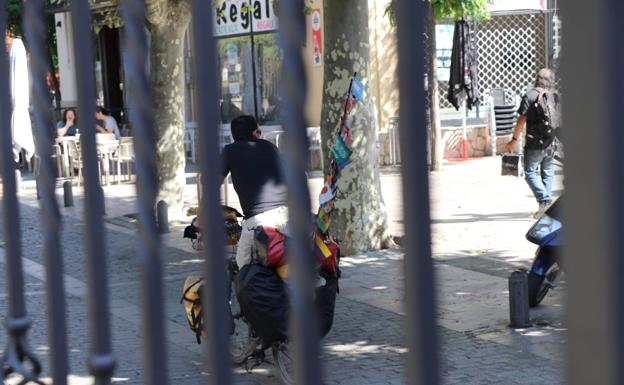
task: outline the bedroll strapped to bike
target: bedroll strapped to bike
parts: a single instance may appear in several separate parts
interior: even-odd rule
[[[186,278],[183,289],[183,295],[181,301],[180,301],[184,306],[189,326],[196,336],[197,342],[199,345],[201,342],[201,338],[206,337],[203,328],[203,319],[201,299],[201,293],[204,283],[203,279],[197,276],[190,276]]]

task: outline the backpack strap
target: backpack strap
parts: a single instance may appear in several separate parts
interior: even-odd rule
[[[187,298],[186,295],[193,287],[197,285],[203,281],[203,278],[200,278],[200,279],[187,287],[184,291],[181,299],[180,302],[182,304],[184,300],[195,303],[196,301],[197,300],[192,300]]]
[[[535,103],[539,102],[540,99],[544,97],[544,96],[548,91],[546,89],[542,88],[536,88],[534,89],[538,91],[538,95],[535,100]]]

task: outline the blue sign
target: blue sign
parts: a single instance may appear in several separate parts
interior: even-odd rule
[[[365,86],[358,78],[354,77],[352,79],[352,87],[351,92],[355,97],[355,98],[361,102],[365,101],[364,100],[364,96]]]

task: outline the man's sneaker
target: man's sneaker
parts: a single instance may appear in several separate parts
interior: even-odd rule
[[[544,201],[539,203],[539,207],[538,211],[534,214],[534,218],[536,219],[540,217],[548,208],[551,205],[552,201]]]

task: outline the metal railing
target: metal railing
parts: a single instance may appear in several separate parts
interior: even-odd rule
[[[408,361],[410,383],[436,385],[438,373],[436,350],[432,272],[429,232],[425,115],[425,96],[421,86],[422,76],[411,72],[410,68],[422,68],[422,35],[413,20],[399,18],[400,51],[403,105],[410,105],[402,115],[401,126],[421,129],[403,129],[401,138],[404,166],[406,216],[417,219],[406,226],[407,231],[420,236],[408,239],[405,268],[407,281],[407,342],[411,353]],[[320,349],[312,303],[313,271],[307,247],[310,200],[305,171],[308,165],[308,140],[304,115],[306,75],[299,51],[305,40],[304,0],[281,1],[280,42],[284,51],[283,72],[284,118],[290,134],[286,150],[286,171],[289,188],[290,225],[292,229],[292,339],[294,343],[295,373],[298,384],[321,384]],[[148,385],[168,384],[163,304],[162,271],[154,210],[157,188],[155,162],[155,143],[146,60],[149,55],[144,26],[145,6],[143,1],[121,0],[120,5],[124,21],[129,87],[130,120],[136,137],[137,190],[139,215],[141,294],[142,298],[144,379]],[[209,277],[204,309],[224,309],[205,314],[207,331],[211,338],[207,346],[206,362],[211,384],[226,385],[232,383],[228,349],[227,320],[226,286],[224,268],[221,213],[219,203],[219,152],[218,112],[215,41],[212,37],[211,1],[194,0],[193,5],[193,38],[195,49],[196,86],[198,103],[203,106],[198,117],[202,197],[201,211],[205,228],[205,276]],[[30,45],[34,86],[34,112],[38,139],[37,148],[42,160],[39,181],[44,232],[51,378],[55,385],[65,385],[68,377],[67,333],[60,236],[61,217],[55,196],[55,180],[50,151],[54,138],[49,113],[52,109],[43,80],[47,69],[43,0],[30,0],[26,3],[26,32]],[[82,130],[82,156],[85,166],[85,239],[90,345],[89,369],[97,385],[110,383],[116,365],[111,341],[105,241],[103,193],[99,184],[94,130]],[[25,308],[18,205],[9,129],[3,129],[0,138],[1,151],[9,307],[7,326],[10,342],[4,353],[3,367],[22,375],[24,384],[30,381],[40,383],[41,365],[27,347],[25,339],[30,323]],[[89,5],[88,1],[71,1],[71,10],[76,61],[79,104],[83,125],[94,127],[95,81]],[[3,127],[10,127],[7,54],[0,49],[0,122]],[[422,3],[402,0],[400,14],[423,19]],[[0,2],[0,30],[4,30],[6,21],[5,2]]]
[[[624,33],[618,24],[624,15],[624,4],[617,0],[562,3],[564,44],[562,66],[566,92],[566,138],[567,188],[565,221],[567,229],[568,316],[567,379],[568,384],[621,384],[624,378],[624,333],[621,327],[624,316],[624,267],[622,230],[624,226],[624,165],[620,149],[624,136],[618,114],[624,102],[620,86],[624,86]],[[400,131],[405,227],[405,292],[406,314],[404,332],[408,349],[406,382],[412,385],[438,385],[439,369],[434,276],[431,255],[430,207],[426,151],[426,106],[421,74],[413,68],[424,68],[421,20],[425,20],[422,1],[397,0],[401,110]],[[284,118],[290,134],[287,147],[290,219],[293,231],[293,303],[292,328],[295,345],[296,378],[299,384],[320,385],[319,341],[316,337],[311,303],[312,271],[306,260],[310,197],[305,178],[308,149],[303,110],[305,99],[305,73],[299,50],[305,36],[303,0],[281,1],[280,40],[283,50]],[[160,242],[153,216],[156,196],[155,148],[149,86],[146,71],[147,44],[144,29],[144,2],[135,0],[120,1],[125,22],[129,79],[133,81],[130,97],[130,117],[137,140],[137,178],[143,323],[143,361],[146,384],[169,384],[165,340]],[[198,123],[205,234],[206,309],[224,309],[206,315],[209,340],[205,362],[211,376],[205,380],[216,385],[232,384],[227,335],[226,300],[221,217],[219,204],[218,143],[216,57],[210,1],[193,0],[195,58],[197,101],[201,106]],[[51,108],[43,80],[46,69],[43,0],[27,0],[25,27],[31,53],[37,145],[42,160],[39,180],[44,234],[51,378],[55,385],[68,383],[67,334],[62,269],[62,249],[59,239],[61,217],[55,197],[55,182],[50,151],[53,138],[49,114]],[[8,296],[7,333],[10,339],[2,360],[3,376],[11,371],[22,374],[23,383],[40,383],[41,364],[25,343],[30,323],[26,310],[16,181],[12,152],[8,60],[5,50],[0,51],[0,155],[3,190],[2,204]],[[110,384],[116,363],[111,341],[103,218],[103,194],[99,185],[94,130],[84,130],[81,139],[85,171],[85,228],[90,347],[89,368],[97,384]],[[94,109],[95,87],[89,5],[87,1],[71,1],[77,65],[78,91],[83,125],[95,126]],[[0,3],[0,31],[6,27],[6,0]]]
[[[621,114],[624,99],[620,89],[624,82],[624,32],[621,27],[621,21],[624,16],[624,3],[616,0],[594,1],[591,6],[577,2],[561,2],[562,26],[562,57],[561,64],[563,88],[565,92],[564,106],[566,166],[566,191],[564,211],[566,272],[569,281],[567,299],[567,324],[569,328],[566,361],[567,366],[565,383],[573,385],[588,384],[622,384],[624,380],[624,335],[622,328],[624,317],[624,238],[622,234],[624,226],[624,161],[621,148],[624,143]]]

